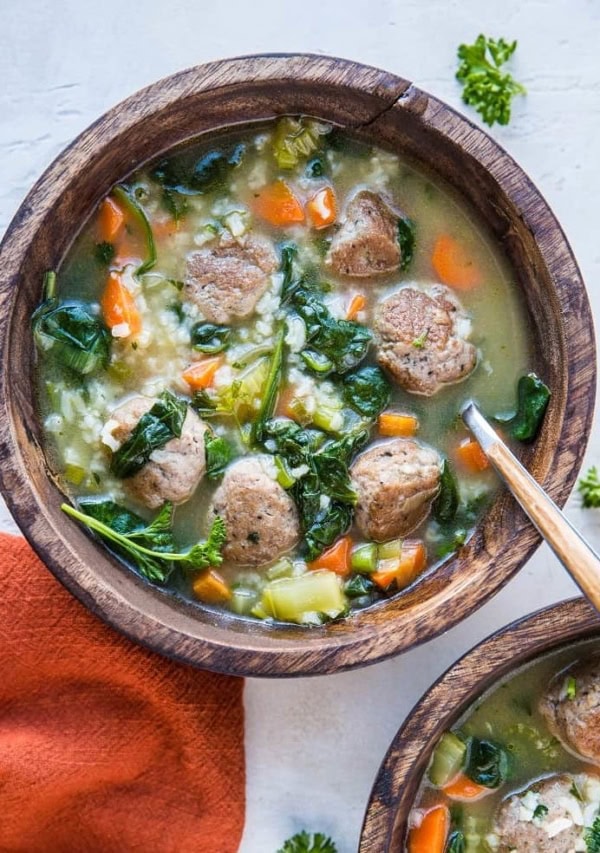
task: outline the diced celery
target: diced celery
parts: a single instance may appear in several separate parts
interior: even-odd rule
[[[293,564],[291,560],[287,558],[282,558],[266,570],[266,576],[270,581],[285,577],[290,577],[293,572]]]
[[[277,471],[277,482],[285,489],[289,489],[297,481],[291,473],[284,458],[277,454],[274,459],[274,460]]]
[[[378,556],[379,560],[390,560],[392,559],[397,560],[400,558],[402,550],[402,539],[396,539],[380,544],[378,547]]]
[[[320,147],[320,137],[330,131],[331,127],[312,119],[302,118],[298,119],[286,116],[280,119],[277,124],[273,139],[273,152],[279,169],[292,169],[297,166],[301,159],[306,159]]]
[[[446,732],[442,736],[434,752],[428,773],[430,781],[437,787],[444,787],[459,773],[463,766],[467,750],[466,744],[452,732]]]
[[[312,419],[313,424],[324,431],[336,433],[342,430],[344,423],[343,415],[341,409],[327,406],[320,406],[313,416]]]
[[[261,393],[269,371],[269,359],[265,358],[261,358],[249,366],[239,378],[239,382],[236,398],[234,404],[235,413],[239,421],[245,421],[252,417],[260,404]]]
[[[303,624],[305,614],[313,612],[324,613],[332,619],[346,610],[347,602],[342,590],[341,582],[337,575],[328,571],[313,571],[296,577],[284,578],[270,582],[264,589],[262,601],[265,609],[281,620]]]
[[[65,479],[73,485],[78,486],[82,483],[86,475],[86,469],[78,465],[68,463],[65,467]]]
[[[354,549],[351,554],[351,568],[357,572],[374,572],[377,568],[377,563],[378,551],[377,546],[373,543],[368,543],[359,546]]]
[[[256,590],[240,587],[232,590],[232,596],[229,603],[232,610],[239,615],[249,615],[257,602],[258,598],[258,594]]]
[[[271,614],[267,610],[264,605],[263,601],[259,601],[251,608],[250,614],[256,618],[261,619],[266,619],[271,618]]]
[[[288,410],[297,422],[304,426],[311,422],[311,416],[307,409],[304,401],[300,398],[293,398],[287,405]]]

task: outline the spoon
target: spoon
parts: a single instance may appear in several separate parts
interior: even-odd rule
[[[575,529],[556,505],[517,459],[473,402],[469,402],[462,411],[463,420],[496,470],[530,519],[596,609],[600,611],[600,558]]]

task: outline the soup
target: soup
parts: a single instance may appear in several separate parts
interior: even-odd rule
[[[566,648],[533,662],[492,689],[464,714],[452,731],[444,734],[437,746],[411,816],[407,850],[458,853],[525,851],[549,853],[593,852],[600,849],[600,656],[600,644],[595,640]]]
[[[287,117],[266,126],[191,143],[167,153],[114,187],[84,226],[58,271],[46,274],[45,299],[32,319],[38,349],[37,384],[48,453],[61,485],[73,501],[63,509],[100,536],[133,570],[175,594],[231,610],[241,616],[318,625],[401,592],[464,545],[497,485],[485,458],[459,422],[464,401],[475,398],[487,413],[507,420],[506,433],[531,441],[548,400],[548,389],[530,373],[526,316],[508,266],[490,237],[448,189],[397,155],[365,144],[315,120]]]

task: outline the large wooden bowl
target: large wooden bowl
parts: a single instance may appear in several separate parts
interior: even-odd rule
[[[541,655],[574,642],[600,635],[600,616],[584,598],[577,598],[551,606],[511,624],[482,642],[449,668],[412,710],[394,739],[378,773],[369,801],[361,836],[359,853],[402,853],[407,831],[407,822],[417,791],[434,749],[442,733],[450,728],[479,696],[517,668]]]
[[[383,71],[338,59],[298,55],[249,57],[208,64],[172,76],[136,94],[103,116],[68,147],[36,183],[11,224],[0,249],[0,481],[7,503],[25,535],[54,574],[92,611],[132,638],[159,651],[197,665],[231,673],[274,676],[326,673],[369,664],[407,649],[442,632],[484,603],[518,570],[540,542],[536,533],[508,494],[500,494],[468,545],[441,569],[423,578],[410,592],[320,630],[266,625],[182,602],[137,578],[59,511],[62,496],[45,462],[33,388],[34,351],[29,318],[40,297],[43,270],[58,267],[80,226],[114,182],[145,161],[182,140],[234,124],[263,120],[285,113],[307,113],[338,124],[373,142],[408,155],[456,188],[505,249],[525,297],[535,357],[533,366],[551,387],[553,395],[542,433],[533,447],[522,450],[526,465],[560,505],[564,503],[573,485],[590,428],[595,390],[595,351],[590,309],[577,265],[556,219],[527,176],[491,138],[439,101],[404,80]]]

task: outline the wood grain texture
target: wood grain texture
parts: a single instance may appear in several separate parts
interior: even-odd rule
[[[488,225],[511,261],[528,307],[536,368],[554,391],[542,433],[534,447],[523,452],[523,461],[560,506],[564,503],[575,480],[591,424],[595,384],[595,355],[590,308],[575,260],[556,219],[526,175],[494,141],[448,107],[399,78],[376,69],[328,57],[272,55],[212,63],[172,76],[138,93],[104,115],[68,147],[35,185],[13,220],[0,249],[0,483],[9,506],[25,535],[56,576],[88,607],[130,637],[168,655],[214,670],[264,676],[301,675],[331,672],[369,664],[406,649],[444,631],[486,601],[520,568],[540,539],[508,494],[499,496],[467,546],[443,568],[422,578],[411,591],[337,624],[314,630],[246,622],[230,615],[182,602],[135,577],[59,511],[62,496],[45,464],[33,393],[33,347],[28,318],[40,298],[42,271],[58,266],[80,226],[112,184],[143,162],[187,138],[287,113],[309,113],[342,126],[375,143],[403,153],[450,182]]]
[[[506,675],[538,656],[574,642],[600,635],[600,616],[584,598],[577,598],[551,606],[515,622],[483,641],[448,669],[418,703],[396,735],[380,768],[369,799],[359,847],[359,853],[400,853],[404,848],[408,817],[424,772],[441,734],[450,728],[476,699]]]

